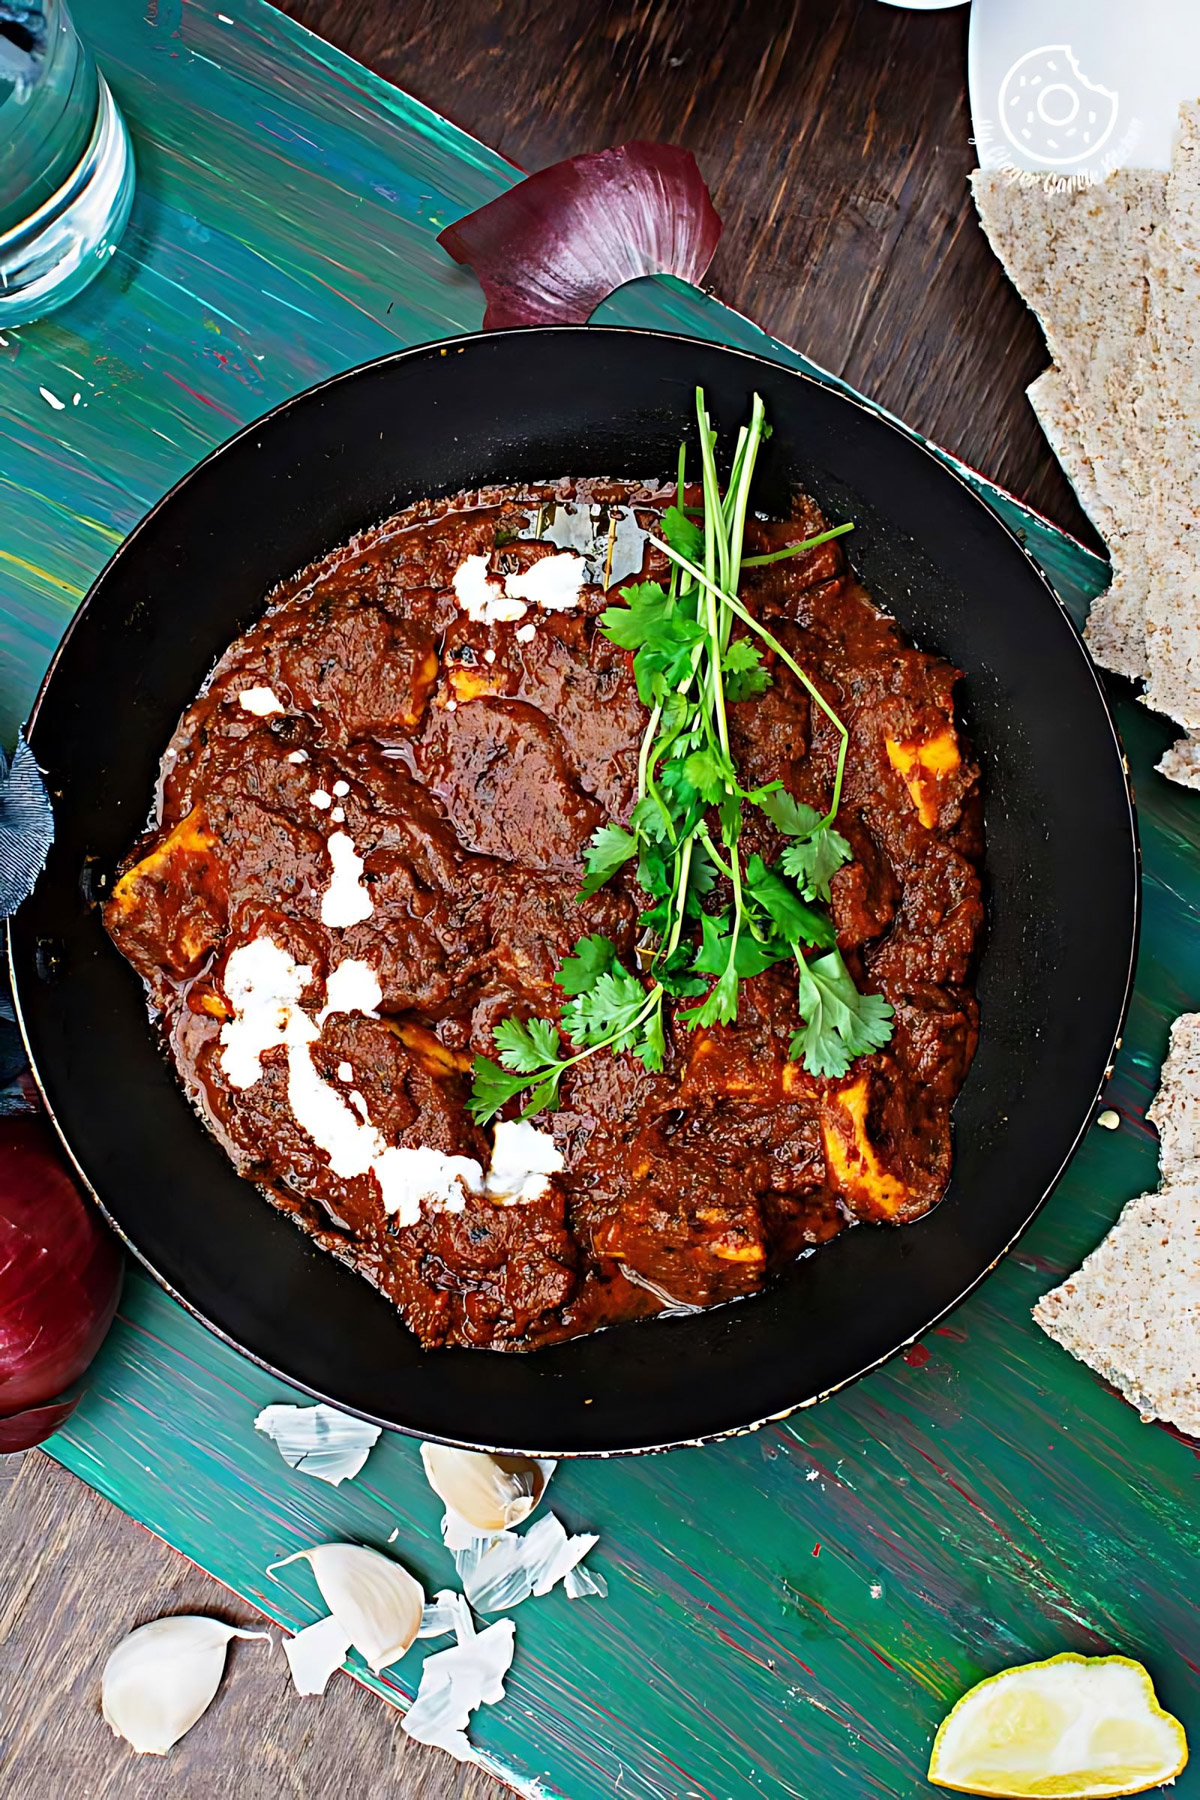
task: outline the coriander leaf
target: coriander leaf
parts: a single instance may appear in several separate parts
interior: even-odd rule
[[[644,891],[656,899],[664,899],[672,893],[674,884],[672,871],[674,864],[673,854],[656,844],[643,844],[637,867],[637,881]]]
[[[695,954],[692,965],[697,974],[717,976],[723,973],[728,963],[729,913],[714,916],[708,913],[701,915],[702,940],[700,949]]]
[[[634,673],[640,699],[644,705],[665,704],[669,698],[693,673],[693,647],[704,635],[702,628],[692,621],[680,617],[675,620],[669,635],[664,633],[660,641],[644,643],[637,651],[634,660]]]
[[[802,1058],[807,1072],[837,1079],[846,1073],[855,1058],[882,1047],[892,1036],[893,1009],[881,995],[863,995],[858,992],[839,952],[835,950],[808,963],[798,957],[798,1007],[805,1025],[793,1037],[789,1051],[793,1058]]]
[[[730,960],[703,1004],[680,1016],[690,1028],[707,1028],[716,1023],[730,1023],[736,1021],[738,1010],[738,998],[739,978],[735,964]]]
[[[649,931],[659,938],[664,938],[669,932],[673,911],[672,900],[668,895],[657,901],[656,905],[640,914],[638,921],[640,927],[645,931]]]
[[[755,938],[751,932],[744,930],[739,935],[735,957],[735,966],[739,979],[746,979],[761,973],[775,964],[790,958],[794,952],[779,941],[763,942]]]
[[[851,846],[841,834],[826,826],[815,830],[808,839],[792,842],[785,846],[780,859],[780,867],[797,881],[806,898],[830,901],[830,880],[838,868],[851,859]]]
[[[624,606],[609,606],[599,617],[599,627],[606,637],[619,648],[636,651],[646,644],[660,645],[673,642],[675,626],[672,604],[666,591],[656,581],[629,585],[620,591]]]
[[[656,794],[671,816],[673,831],[673,843],[678,847],[692,835],[703,816],[706,803],[688,778],[685,766],[687,760],[686,755],[681,761],[673,758],[664,764],[658,774]]]
[[[730,642],[722,658],[722,668],[724,672],[744,672],[759,667],[762,660],[762,649],[749,636],[742,636]]]
[[[636,854],[637,842],[633,835],[618,825],[610,823],[599,827],[583,851],[583,860],[587,875],[578,895],[581,900],[592,896],[626,862]]]
[[[633,1046],[634,1053],[641,1061],[646,1069],[652,1072],[659,1072],[663,1067],[666,1049],[663,1011],[660,1004],[653,1011],[643,1025],[641,1039]]]
[[[575,998],[562,1011],[563,1026],[574,1041],[585,1046],[593,1046],[611,1040],[614,1050],[627,1049],[634,1040],[639,1015],[647,1000],[647,992],[638,979],[627,971],[620,962],[615,962],[611,969],[599,976],[591,989]]]
[[[476,1055],[473,1064],[473,1084],[468,1106],[477,1124],[483,1125],[509,1101],[521,1092],[527,1084],[527,1076],[510,1074],[482,1055]]]
[[[829,918],[804,902],[793,887],[773,869],[766,866],[761,856],[754,854],[748,859],[744,879],[745,888],[767,915],[782,937],[790,944],[800,943],[828,947],[836,944],[836,933]]]
[[[728,964],[730,940],[728,913],[716,919],[706,913],[701,919],[702,943],[693,960],[692,967],[698,974],[721,975]],[[793,953],[790,946],[781,941],[766,944],[754,938],[750,932],[743,930],[739,935],[735,953],[735,968],[739,979],[746,979],[760,973],[777,962],[790,959]]]
[[[713,890],[717,877],[717,870],[700,841],[693,838],[688,878],[688,890],[685,902],[685,918],[699,915],[701,899]]]
[[[537,1018],[525,1022],[509,1017],[500,1021],[494,1029],[493,1036],[500,1053],[500,1059],[505,1068],[527,1074],[538,1071],[547,1064],[555,1062],[561,1054],[561,1039],[557,1027],[549,1020]]]
[[[774,784],[770,787],[756,790],[747,797],[768,816],[780,832],[787,836],[806,837],[820,825],[822,816],[814,808],[798,801],[780,785]]]
[[[554,977],[555,983],[567,994],[573,996],[585,992],[593,986],[597,978],[612,966],[617,957],[616,947],[608,937],[598,935],[584,936],[576,943],[573,953],[563,961]]]
[[[684,776],[703,800],[714,805],[726,796],[730,783],[736,783],[736,774],[731,761],[716,745],[691,752],[683,762]]]
[[[673,810],[668,803],[669,797],[648,793],[635,804],[631,816],[630,823],[635,833],[656,843],[669,842],[668,820]],[[641,854],[645,854],[645,846]]]
[[[671,800],[678,819],[683,820],[694,810],[700,797],[687,769],[690,755],[682,758],[673,758],[664,764],[659,777],[659,787]]]
[[[653,974],[666,993],[674,997],[693,997],[705,992],[708,984],[698,975],[691,972],[693,968],[693,946],[681,944],[667,956],[658,961],[654,966]]]
[[[723,684],[727,701],[734,704],[762,693],[771,684],[772,676],[762,665],[762,651],[750,638],[743,637],[731,642],[722,659]]]
[[[726,699],[729,704],[737,704],[760,695],[772,684],[772,677],[763,667],[742,673],[737,673],[727,676],[724,683]]]
[[[743,823],[740,790],[735,787],[720,800],[718,807],[718,814],[726,850],[732,852],[740,838]]]
[[[684,728],[692,714],[692,704],[684,694],[673,690],[663,702],[658,736],[664,740],[672,740]]]
[[[559,1083],[564,1065],[555,1069],[547,1078],[533,1089],[520,1115],[521,1120],[527,1120],[541,1112],[557,1110],[559,1100]]]
[[[691,520],[678,506],[670,506],[664,514],[661,523],[662,536],[671,547],[694,562],[702,562],[704,554],[704,534],[702,528]]]

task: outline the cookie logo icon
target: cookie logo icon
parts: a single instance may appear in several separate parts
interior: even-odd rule
[[[1015,61],[1004,78],[999,95],[999,114],[1003,130],[1012,145],[1041,167],[1069,166],[1097,153],[1109,138],[1117,120],[1119,97],[1116,92],[1086,80],[1069,46],[1056,45],[1037,48]]]

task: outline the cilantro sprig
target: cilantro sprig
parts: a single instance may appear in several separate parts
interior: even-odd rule
[[[756,459],[767,432],[763,403],[756,395],[749,423],[739,433],[728,484],[722,494],[715,463],[716,434],[698,389],[703,508],[685,507],[685,450],[680,449],[676,503],[665,511],[657,544],[671,563],[670,581],[630,583],[600,616],[599,628],[614,645],[631,653],[637,692],[650,714],[639,751],[637,799],[628,824],[603,824],[584,850],[583,899],[630,866],[650,904],[640,917],[639,972],[625,969],[611,940],[599,935],[581,938],[554,978],[564,997],[559,1020],[504,1018],[493,1031],[499,1062],[476,1056],[471,1108],[480,1124],[523,1095],[523,1118],[557,1106],[562,1076],[598,1051],[631,1052],[651,1072],[664,1066],[666,998],[698,1000],[675,1015],[689,1029],[736,1021],[740,982],[780,962],[796,968],[798,1025],[789,1052],[816,1076],[841,1077],[856,1057],[881,1047],[892,1034],[892,1009],[881,996],[860,994],[839,951],[828,909],[831,879],[852,851],[836,828],[849,739],[846,727],[819,688],[737,595],[742,570],[805,553],[851,529],[849,522],[769,554],[743,557],[744,532]],[[798,801],[777,782],[750,791],[742,787],[730,740],[728,708],[761,695],[774,680],[769,657],[788,668],[836,730],[839,744],[829,808],[824,814]],[[740,848],[746,806],[759,808],[787,840],[776,866]],[[719,914],[702,905],[720,875],[728,884],[732,903]]]

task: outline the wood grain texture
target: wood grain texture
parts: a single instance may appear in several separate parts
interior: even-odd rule
[[[563,1468],[553,1502],[570,1527],[595,1527],[611,1599],[573,1605],[560,1594],[521,1607],[510,1695],[474,1728],[481,1758],[534,1794],[638,1800],[904,1800],[927,1791],[921,1773],[936,1723],[964,1685],[1008,1662],[1069,1647],[1123,1649],[1150,1662],[1164,1702],[1200,1731],[1194,1448],[1137,1416],[1030,1325],[1030,1304],[1093,1245],[1127,1198],[1153,1180],[1155,1154],[1144,1117],[1171,1016],[1200,1001],[1200,820],[1194,799],[1151,773],[1168,729],[1114,688],[1142,806],[1147,913],[1137,993],[1110,1098],[1123,1118],[1119,1133],[1091,1132],[1055,1197],[1013,1255],[927,1342],[824,1405],[754,1436],[667,1457]],[[141,18],[124,0],[75,0],[135,134],[141,182],[131,230],[104,279],[58,317],[0,342],[0,729],[11,732],[65,622],[112,547],[173,480],[239,425],[318,377],[398,345],[474,328],[483,310],[475,283],[436,249],[436,231],[514,179],[501,159],[253,0],[150,0]],[[273,1558],[332,1535],[393,1547],[432,1588],[450,1579],[433,1502],[411,1442],[385,1436],[359,1480],[336,1492],[291,1471],[251,1426],[258,1407],[287,1393],[200,1328],[136,1271],[82,1407],[51,1448],[55,1458],[283,1624],[311,1621],[320,1604],[303,1568],[264,1574]],[[682,330],[805,364],[739,316],[674,283],[637,283],[604,307],[606,320]],[[991,488],[987,499],[1021,534],[1079,620],[1104,567]],[[929,340],[931,389],[956,370],[975,397],[988,391],[994,357]],[[347,1788],[362,1786],[396,1721],[381,1707],[378,1734],[336,1767]],[[36,1528],[7,1563],[0,1604],[30,1584]],[[416,1650],[375,1691],[400,1705],[420,1675]],[[258,1748],[250,1722],[224,1742],[241,1777]],[[890,42],[902,16],[874,6],[852,16]],[[228,1693],[261,1688],[247,1645],[232,1667]],[[76,1704],[61,1716],[63,1737],[90,1730],[84,1675]],[[43,1600],[65,1633],[51,1555]],[[86,1778],[116,1780],[97,1747]],[[1196,1800],[1200,1771],[1192,1769],[1174,1792]],[[125,1539],[104,1580],[121,1588]],[[46,1683],[56,1679],[48,1647],[37,1652]],[[533,15],[505,5],[504,28]],[[55,1794],[34,1762],[35,1792]]]
[[[917,15],[866,0],[598,0],[351,0],[283,0],[284,10],[527,169],[630,138],[664,139],[694,151],[725,224],[709,280],[715,294],[1090,543],[1096,541],[1023,396],[1047,361],[1040,328],[1003,273],[979,229],[966,181],[975,162],[966,97],[967,8]]]
[[[349,1791],[359,1800],[501,1800],[511,1790],[404,1737],[398,1714],[344,1675],[335,1676],[323,1699],[300,1700],[294,1693],[279,1643],[231,1642],[222,1688],[208,1713],[167,1758],[137,1757],[106,1726],[99,1712],[100,1674],[111,1647],[134,1626],[170,1613],[201,1612],[256,1629],[266,1620],[39,1453],[21,1459],[19,1473],[0,1498],[0,1691],[4,1696],[0,1757],[0,1792],[14,1800],[68,1800],[318,1800]]]

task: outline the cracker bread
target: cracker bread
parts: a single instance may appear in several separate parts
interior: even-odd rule
[[[1106,540],[1115,529],[1115,520],[1099,491],[1095,469],[1084,447],[1079,405],[1068,378],[1060,368],[1053,366],[1043,372],[1025,391],[1050,447],[1063,468],[1084,510]]]
[[[1093,600],[1084,628],[1083,636],[1094,661],[1101,667],[1132,681],[1142,680],[1147,673],[1146,620],[1149,579],[1144,563],[1118,568],[1117,558],[1132,554],[1126,541],[1113,538],[1109,543],[1115,571],[1111,585]]]
[[[1200,789],[1200,739],[1189,736],[1180,739],[1166,751],[1156,766],[1157,771],[1178,784]]]
[[[1100,185],[1074,193],[1048,192],[1040,185],[1022,186],[1001,172],[976,171],[971,183],[985,232],[1023,296],[1038,315],[1057,364],[1056,379],[1030,396],[1051,442],[1110,549],[1114,571],[1112,587],[1094,604],[1085,634],[1096,661],[1135,680],[1148,673],[1143,630],[1150,589],[1143,544],[1153,451],[1153,403],[1147,392],[1151,367],[1147,265],[1152,232],[1164,209],[1166,177],[1159,172],[1121,170]],[[1091,468],[1090,505],[1077,475]]]
[[[1036,1322],[1064,1348],[1096,1370],[1138,1408],[1143,1420],[1163,1419],[1200,1438],[1200,1184],[1190,1180],[1130,1201],[1112,1230],[1077,1273],[1041,1299],[1033,1311]]]
[[[1032,383],[1026,393],[1053,452],[1064,469],[1085,511],[1113,549],[1114,571],[1110,586],[1093,601],[1084,633],[1093,657],[1100,665],[1135,681],[1146,673],[1144,624],[1149,580],[1142,558],[1122,567],[1117,559],[1128,556],[1130,545],[1101,494],[1094,467],[1083,445],[1083,421],[1069,381],[1063,370],[1052,366]]]
[[[1159,1090],[1146,1115],[1158,1130],[1160,1175],[1164,1186],[1179,1181],[1200,1181],[1200,1013],[1188,1013],[1177,1018],[1171,1027],[1169,1052],[1162,1068]]]
[[[1162,1190],[1131,1200],[1108,1235],[1076,1273],[1036,1303],[1034,1320],[1070,1353],[1091,1366],[1135,1404],[1144,1419],[1161,1418],[1200,1438],[1200,1013],[1187,1013],[1174,1020],[1158,1093],[1147,1115],[1159,1131]]]
[[[1164,218],[1152,235],[1148,269],[1154,438],[1146,538],[1147,561],[1151,576],[1146,613],[1148,683],[1143,702],[1192,730],[1200,726],[1200,108],[1191,104],[1180,108],[1180,135],[1166,189]]]
[[[972,178],[973,192],[985,231],[1021,293],[1038,316],[1055,361],[1069,382],[1079,417],[1083,447],[1096,472],[1099,493],[1119,529],[1142,529],[1149,482],[1141,430],[1135,414],[1149,375],[1147,260],[1151,232],[1164,213],[1166,176],[1156,171],[1118,170],[1104,183],[1065,195],[1011,180],[1003,171],[976,171]]]

